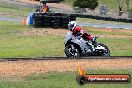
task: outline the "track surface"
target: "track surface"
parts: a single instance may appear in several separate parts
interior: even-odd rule
[[[83,60],[88,59],[132,59],[132,56],[118,56],[104,57],[91,56],[89,57],[82,57],[78,58],[80,57],[76,58],[62,57],[43,57],[29,58],[24,57],[26,58],[0,58],[0,62],[7,61],[13,61],[26,60],[81,60],[85,59]]]
[[[112,28],[117,29],[115,28],[122,29],[132,29],[132,25],[131,25],[127,24],[129,25],[125,24],[121,23],[122,24],[116,24],[108,23],[110,24],[106,23],[100,24],[102,23],[98,24],[100,23],[78,23],[79,26],[86,26],[87,28],[87,26],[101,28]],[[22,21],[23,18],[12,18],[4,17],[0,17],[0,21],[18,21],[18,22]]]
[[[111,69],[118,70],[127,69],[131,69],[132,67],[132,57],[91,57],[75,58],[57,57],[48,57],[44,58],[7,58],[1,59],[0,66],[0,77],[9,78],[24,77],[28,75],[41,73],[57,71],[59,72],[72,71],[77,71],[77,69],[80,65],[81,66],[85,69],[105,70],[109,70]]]

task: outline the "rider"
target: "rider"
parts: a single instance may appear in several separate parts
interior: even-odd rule
[[[74,36],[80,35],[80,37],[81,35],[83,39],[87,40],[91,40],[92,42],[93,38],[89,33],[84,33],[84,30],[80,27],[76,25],[78,24],[74,21],[70,21],[72,22],[69,22],[68,27]]]

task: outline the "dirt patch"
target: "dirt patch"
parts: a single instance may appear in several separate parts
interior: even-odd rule
[[[61,29],[52,29],[48,28],[50,29],[46,28],[45,29],[43,28],[36,28],[38,29],[33,28],[25,31],[23,31],[18,34],[31,35],[54,35],[61,36],[65,36],[68,31],[69,30]]]
[[[48,28],[50,29],[46,28],[45,29],[43,28],[36,28],[38,29],[33,28],[32,29],[20,32],[19,34],[30,35],[54,35],[61,36],[65,36],[69,30],[63,29],[52,29]],[[100,36],[102,38],[132,38],[132,36],[128,35],[108,35],[102,34],[104,35],[97,35]],[[106,30],[102,29],[98,30],[100,29],[97,29],[97,32],[98,31],[102,30],[100,31],[104,31],[108,32],[109,30],[104,29]],[[111,30],[115,32],[119,31],[118,29],[117,31]],[[132,31],[128,32],[130,31],[127,32],[129,33]],[[95,30],[96,30],[96,29],[92,29]],[[92,30],[91,28],[90,30]],[[126,30],[125,29],[125,31],[126,31]],[[94,35],[93,34],[93,36],[94,36]]]
[[[62,9],[68,11],[72,11],[73,10],[72,6],[68,5],[64,3],[47,3],[47,6],[55,8]],[[20,2],[27,3],[34,3],[34,2],[26,0],[28,1],[26,1],[25,2],[24,0]],[[19,2],[21,1],[19,0],[18,0]]]
[[[61,72],[68,71],[76,71],[78,67],[78,66],[82,66],[85,69],[94,69],[98,70],[102,69],[100,70],[107,69],[114,69],[118,70],[132,68],[132,59],[116,59],[112,60],[108,59],[107,60],[101,59],[103,60],[58,60],[60,61],[56,60],[53,60],[37,61],[30,60],[26,61],[21,61],[9,62],[11,61],[4,62],[0,62],[0,76],[3,77],[11,77],[22,76],[22,77],[32,74],[43,73],[51,71],[57,71]]]
[[[48,6],[51,7],[62,9],[68,11],[72,11],[73,9],[73,7],[69,5],[67,5],[64,3],[47,3]]]
[[[132,30],[129,30],[125,29],[127,30],[123,29],[118,29],[106,28],[92,28],[82,27],[86,30],[90,30],[103,32],[115,32],[119,33],[117,32],[128,33],[132,33]]]
[[[113,39],[118,38],[132,38],[132,36],[119,35],[98,35],[102,38],[115,38]]]

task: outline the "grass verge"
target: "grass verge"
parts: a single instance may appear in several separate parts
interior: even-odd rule
[[[76,81],[76,77],[77,73],[75,72],[47,72],[49,73],[44,73],[40,74],[32,75],[22,78],[19,78],[19,81],[18,78],[14,79],[6,80],[4,79],[0,80],[1,84],[0,87],[3,88],[81,88],[79,87],[84,88],[90,88],[88,87],[93,88],[131,88],[132,83],[126,84],[85,84],[82,86],[78,85]],[[122,70],[96,70],[88,69],[87,72],[89,74],[128,74],[132,75],[132,69]]]
[[[64,38],[66,33],[63,35],[46,34],[38,35],[34,34],[30,35],[26,34],[20,34],[24,31],[28,31],[32,30],[32,27],[25,27],[21,26],[21,23],[17,22],[13,22],[1,21],[0,24],[0,58],[9,57],[34,57],[53,56],[64,56]],[[127,31],[128,30],[118,29],[111,29],[112,31],[110,32],[106,30],[108,29],[101,29],[89,27],[85,28],[91,33],[89,34],[99,35],[103,36],[108,35],[108,37],[102,37],[98,39],[98,42],[104,43],[105,44],[110,48],[112,57],[113,56],[132,56],[132,37],[131,39],[132,34],[131,30]],[[119,38],[113,37],[112,38],[109,36],[128,36]],[[38,31],[41,29],[33,29]],[[42,29],[40,30],[44,30],[46,29]],[[62,31],[61,29],[60,31]]]
[[[26,17],[29,13],[33,11],[33,8],[32,10],[31,5],[29,8],[28,4],[25,3],[25,5],[20,3],[20,4],[9,3],[11,2],[10,0],[8,4],[8,1],[0,1],[0,15],[3,16],[16,18],[19,17]]]

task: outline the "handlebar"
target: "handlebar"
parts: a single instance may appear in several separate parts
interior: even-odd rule
[[[99,38],[99,36],[94,36],[93,39],[93,41],[96,41],[97,38]]]

